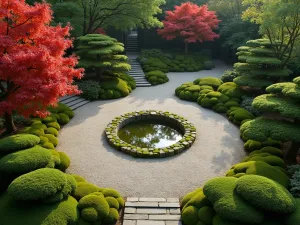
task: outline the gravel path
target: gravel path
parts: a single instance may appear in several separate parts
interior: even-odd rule
[[[102,187],[111,187],[120,191],[123,196],[152,197],[179,197],[203,185],[208,179],[218,176],[222,176],[233,164],[238,163],[245,154],[243,150],[243,144],[239,137],[239,129],[232,124],[223,116],[201,107],[195,103],[180,100],[174,94],[175,88],[186,82],[200,77],[213,76],[219,77],[229,67],[219,62],[214,70],[191,73],[169,73],[170,82],[162,85],[147,88],[138,88],[128,97],[119,100],[99,101],[90,103],[76,110],[76,116],[60,132],[58,149],[65,152],[70,156],[72,164],[68,171],[70,173],[75,173],[83,176],[90,182]],[[185,117],[197,127],[197,140],[190,149],[179,155],[172,157],[160,159],[135,159],[114,149],[108,145],[104,137],[103,132],[108,123],[115,117],[128,112],[147,109],[163,110],[176,113]]]

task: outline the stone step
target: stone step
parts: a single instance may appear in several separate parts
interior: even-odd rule
[[[82,98],[80,98],[67,104],[69,107],[74,106],[79,103],[86,101],[88,101]]]
[[[68,104],[66,105],[70,104],[75,101],[81,98],[79,97],[81,96],[72,96],[72,97],[65,99],[61,101],[60,102],[64,104]]]
[[[73,97],[76,95],[67,95],[62,97],[59,99],[60,102]]]
[[[149,83],[147,84],[136,84],[136,87],[149,87],[153,86]]]
[[[91,101],[85,100],[83,101],[82,101],[74,105],[73,105],[69,107],[73,110],[75,110],[89,103]]]

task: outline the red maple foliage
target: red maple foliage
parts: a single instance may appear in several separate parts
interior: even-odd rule
[[[191,43],[207,41],[211,41],[220,36],[212,31],[217,28],[220,21],[217,18],[215,11],[209,11],[207,5],[198,6],[198,5],[188,2],[182,4],[179,6],[175,6],[175,11],[166,11],[166,17],[164,21],[163,20],[164,28],[158,30],[158,34],[164,38],[168,40],[172,40],[178,37],[182,37],[184,40],[186,49],[185,50],[187,54],[188,48],[188,43]]]
[[[65,51],[72,46],[72,41],[69,37],[70,26],[63,27],[59,26],[54,27],[49,25],[52,19],[52,12],[49,4],[43,3],[37,3],[33,6],[26,4],[24,0],[9,0],[5,1],[0,1],[0,116],[5,116],[7,131],[12,132],[15,128],[12,119],[12,111],[27,117],[31,115],[45,116],[47,113],[46,107],[57,103],[59,97],[66,95],[79,93],[77,86],[72,85],[73,78],[81,78],[83,74],[83,69],[78,69],[74,68],[78,62],[76,55],[65,56]]]

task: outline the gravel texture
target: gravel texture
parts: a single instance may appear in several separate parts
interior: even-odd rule
[[[58,149],[67,153],[71,159],[71,166],[67,172],[78,174],[84,177],[90,182],[102,187],[111,187],[117,189],[123,196],[146,197],[179,197],[201,186],[211,178],[224,175],[227,170],[234,164],[238,163],[245,155],[242,142],[239,137],[239,128],[235,126],[224,117],[210,110],[202,108],[196,103],[181,100],[174,95],[175,88],[185,82],[192,81],[197,78],[211,76],[220,77],[228,67],[220,62],[217,62],[217,67],[210,71],[204,71],[189,73],[168,73],[169,82],[165,84],[151,87],[138,88],[129,96],[123,99],[92,102],[76,110],[76,115],[60,132]],[[171,157],[159,159],[150,159],[134,158],[112,148],[107,142],[103,133],[108,123],[115,117],[131,111],[148,109],[168,111],[185,117],[197,127],[197,139],[191,148],[181,154]]]

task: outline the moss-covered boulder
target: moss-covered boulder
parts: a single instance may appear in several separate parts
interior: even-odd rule
[[[48,167],[53,167],[53,157],[51,151],[48,150],[37,145],[29,149],[27,149],[11,153],[7,155],[0,159],[0,171],[8,173],[21,174],[27,173],[33,171],[37,169]]]
[[[189,101],[197,101],[199,94],[205,94],[214,90],[211,86],[205,85],[201,86],[199,85],[195,85],[195,84],[191,82],[189,82],[182,84],[180,87],[176,88],[175,92],[176,96],[177,96],[181,99]]]
[[[250,112],[245,109],[238,107],[233,107],[227,111],[227,115],[229,119],[229,120],[238,125],[240,125],[244,123],[246,121],[254,119],[254,115]]]
[[[19,134],[15,135],[9,136],[8,137],[1,139],[0,140],[0,153],[8,153],[24,149],[30,148],[36,145],[40,142],[40,138],[34,135],[28,134]]]
[[[169,79],[165,73],[161,71],[155,70],[156,71],[151,71],[145,74],[146,79],[153,85],[156,85],[165,83],[169,81]]]
[[[79,212],[77,207],[78,203],[73,197],[69,196],[64,200],[56,203],[50,204],[39,204],[37,203],[33,204],[30,202],[22,202],[16,201],[10,196],[6,193],[0,196],[0,211],[1,225],[30,225],[76,225],[79,218]]]
[[[201,86],[204,85],[212,86],[212,87],[217,89],[222,83],[223,82],[219,79],[214,77],[206,77],[202,78],[195,79],[193,83]]]
[[[258,224],[262,222],[265,215],[259,210],[254,207],[237,194],[235,190],[236,184],[239,179],[232,177],[222,177],[220,178],[214,178],[207,182],[204,186],[203,191],[206,196],[213,205],[214,210],[223,218],[228,220],[237,222],[241,223]]]
[[[13,181],[8,188],[8,194],[16,200],[31,201],[36,201],[38,200],[46,202],[56,202],[61,200],[66,197],[76,189],[76,182],[74,178],[70,175],[64,173],[56,169],[42,168],[20,176]]]
[[[266,177],[275,181],[287,188],[288,187],[290,182],[288,177],[280,168],[272,166],[262,161],[248,161],[250,162],[245,162],[239,163],[235,165],[227,172],[226,176],[231,176],[239,178],[245,175],[258,175]]]
[[[254,175],[247,175],[249,176],[244,176],[238,179],[236,183],[236,191],[241,197],[254,206],[264,211],[283,214],[293,213],[296,209],[296,203],[292,195],[288,191],[288,190],[281,185],[274,181],[265,177]]]

